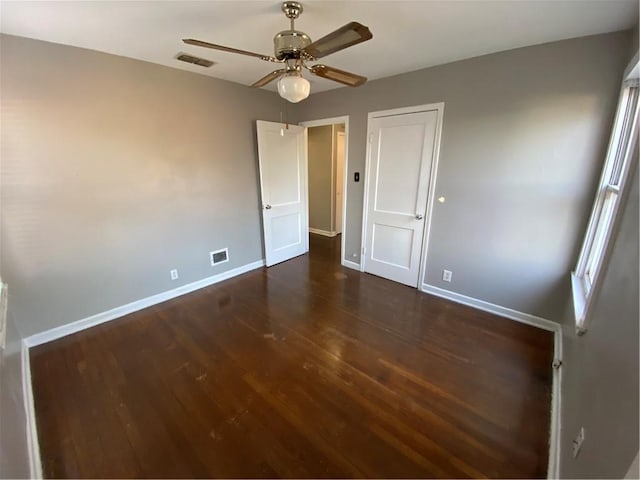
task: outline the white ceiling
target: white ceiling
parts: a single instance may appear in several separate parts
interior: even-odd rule
[[[372,40],[323,58],[323,63],[376,79],[449,62],[524,46],[630,28],[638,22],[638,0],[503,0],[355,1],[302,0],[304,11],[295,26],[316,40],[353,19],[368,26],[374,35]],[[193,38],[265,54],[273,54],[272,38],[279,31],[288,29],[288,21],[282,12],[278,1],[12,1],[2,0],[0,4],[0,32],[115,54],[191,71],[247,85],[275,69],[275,65],[253,58],[182,44],[181,38]],[[208,69],[179,62],[174,58],[180,51],[215,61],[216,65]],[[340,84],[312,77],[312,92],[338,88]]]

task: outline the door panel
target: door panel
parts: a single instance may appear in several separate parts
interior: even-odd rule
[[[375,185],[375,210],[401,214],[414,215],[415,213],[419,183],[413,180],[419,178],[425,129],[425,124],[417,124],[388,127],[381,126],[379,132],[378,170],[377,177],[380,181]]]
[[[434,110],[422,112],[373,118],[370,124],[371,138],[368,181],[368,192],[365,233],[364,271],[371,273],[417,288],[429,185],[435,140],[438,112]]]
[[[291,214],[278,216],[273,216],[271,221],[272,233],[272,249],[276,251],[300,244],[302,240],[300,237],[301,221],[300,214],[296,212]]]
[[[389,265],[407,269],[411,268],[411,257],[410,253],[413,244],[414,232],[413,228],[403,228],[395,226],[379,224],[373,224],[371,256],[374,261],[385,263]]]
[[[262,147],[263,154],[268,151],[269,161],[261,161],[261,166],[265,171],[265,181],[263,185],[269,198],[271,206],[300,203],[302,185],[301,180],[298,150],[298,139],[296,135],[280,135],[281,125],[278,125],[277,130],[267,129],[263,132],[262,139],[264,143]]]
[[[270,266],[308,252],[308,220],[306,186],[307,186],[306,129],[299,126],[290,125],[288,129],[283,129],[282,124],[262,121],[257,121],[258,147],[262,202],[263,230],[266,264]]]

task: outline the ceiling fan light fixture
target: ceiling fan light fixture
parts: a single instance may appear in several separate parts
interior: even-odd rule
[[[283,68],[272,71],[255,82],[250,86],[260,88],[279,78],[278,91],[281,97],[293,103],[297,103],[307,98],[310,92],[310,82],[302,77],[301,71],[304,67],[314,75],[352,87],[360,86],[367,81],[366,77],[324,65],[309,66],[306,62],[314,62],[321,58],[333,53],[372,39],[373,35],[365,25],[352,21],[314,42],[306,33],[295,29],[295,21],[303,11],[302,5],[297,1],[284,1],[281,9],[290,22],[290,28],[277,33],[273,40],[274,56],[267,55],[211,43],[191,38],[182,39],[185,44],[258,58],[263,61],[280,64]]]
[[[281,77],[278,82],[278,92],[281,97],[292,103],[297,103],[307,98],[310,93],[310,83],[307,79],[303,78],[299,72],[295,72]]]

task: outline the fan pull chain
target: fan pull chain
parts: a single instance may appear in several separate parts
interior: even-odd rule
[[[283,119],[283,113],[281,110],[280,115],[280,124],[284,124],[284,128],[281,127],[280,131],[280,135],[284,137],[284,129],[288,130],[289,126],[287,118],[287,106],[285,102],[284,109],[284,122]]]

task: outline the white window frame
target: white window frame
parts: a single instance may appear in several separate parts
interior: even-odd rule
[[[601,274],[609,255],[611,238],[617,219],[619,209],[631,167],[636,160],[633,155],[638,136],[638,110],[640,91],[638,80],[638,53],[626,71],[606,157],[589,223],[575,270],[572,274],[572,287],[577,331],[579,335],[587,331],[590,318],[590,308],[601,284]]]

